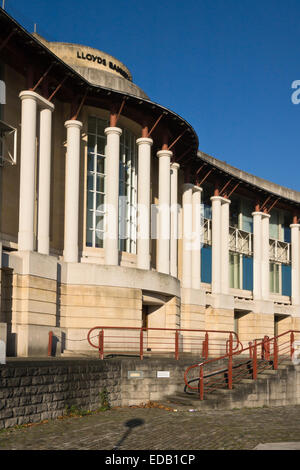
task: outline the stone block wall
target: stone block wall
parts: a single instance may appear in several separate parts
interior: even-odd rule
[[[244,347],[248,348],[248,343],[253,340],[262,338],[266,335],[273,339],[274,335],[274,314],[263,314],[255,313],[251,312],[242,316],[238,320],[238,332],[239,338],[242,343]]]
[[[100,393],[106,388],[110,393],[110,399],[114,405],[121,405],[121,391],[120,387],[121,365],[115,362],[105,363],[101,361],[89,361],[49,362],[43,363],[23,362],[17,365],[0,366],[0,429],[33,422],[39,422],[45,419],[53,419],[64,414],[67,406],[75,405],[82,409],[94,410],[100,406]]]
[[[11,361],[5,365],[0,366],[0,429],[55,418],[64,415],[67,406],[73,405],[85,410],[95,410],[101,406],[100,393],[107,389],[109,397],[112,406],[124,406],[137,405],[161,399],[167,395],[184,389],[184,371],[190,364],[192,360],[146,359],[142,361],[135,359],[113,359],[109,360],[77,359],[63,359],[50,360],[46,359],[42,361],[25,360]],[[157,377],[157,371],[169,371],[169,377]],[[141,378],[129,378],[129,371],[142,374]]]

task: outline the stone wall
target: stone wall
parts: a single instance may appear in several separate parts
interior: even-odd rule
[[[0,429],[28,423],[39,422],[46,419],[54,419],[66,413],[66,407],[74,406],[83,410],[95,410],[101,407],[101,392],[108,391],[111,406],[130,406],[164,399],[168,396],[184,390],[184,372],[193,360],[186,358],[178,361],[167,359],[123,359],[112,358],[103,361],[91,359],[69,360],[63,359],[34,361],[30,360],[16,360],[0,366]],[[225,390],[216,400],[200,402],[194,399],[193,403],[201,408],[212,408],[226,409],[246,407],[277,406],[300,404],[300,367],[290,364],[276,371],[267,371],[259,380],[241,384],[231,391]],[[169,377],[159,377],[157,372],[169,373]]]
[[[0,366],[0,429],[7,427],[56,418],[64,414],[67,406],[73,405],[85,410],[95,410],[101,406],[100,393],[106,389],[109,393],[110,402],[112,406],[125,406],[143,403],[162,398],[168,393],[172,393],[178,390],[184,390],[183,374],[190,361],[179,360],[181,361],[159,359],[142,361],[135,359],[85,360],[63,359],[50,360],[46,359],[41,361],[26,360],[12,361],[5,365]],[[170,378],[157,378],[157,371],[170,371]],[[141,374],[141,378],[128,378],[128,371],[136,371]]]

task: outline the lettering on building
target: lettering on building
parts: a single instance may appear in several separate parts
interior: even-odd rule
[[[110,69],[115,71],[125,78],[125,79],[130,80],[130,78],[126,71],[121,68],[121,67],[110,61],[108,63],[105,58],[88,53],[86,55],[85,53],[81,51],[81,52],[77,51],[77,58],[79,59],[86,60],[92,62],[97,63],[103,66],[110,68]]]

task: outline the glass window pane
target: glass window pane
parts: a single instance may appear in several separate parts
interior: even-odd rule
[[[291,265],[282,265],[282,295],[291,296]]]
[[[271,263],[270,264],[270,292],[279,294],[280,292],[280,285],[279,280],[280,272],[280,268],[279,264]]]
[[[100,175],[97,175],[97,186],[96,190],[99,192],[104,192],[104,178],[105,180],[104,176]]]
[[[201,250],[201,281],[205,283],[211,283],[212,269],[212,251],[210,246],[203,246]]]
[[[88,148],[89,150],[87,162],[88,179],[87,186],[87,242],[88,246],[103,247],[103,238],[105,205],[105,153],[106,137],[104,131],[109,124],[106,120],[93,117],[90,117],[88,123]],[[136,137],[129,131],[124,128],[120,140],[120,174],[119,195],[124,197],[124,201],[120,203],[119,222],[119,238],[124,239],[120,241],[120,249],[130,252],[135,252],[136,248],[136,186],[137,182],[136,171]]]
[[[88,131],[89,135],[91,133],[96,134],[96,118],[94,117],[89,117],[88,122]]]
[[[94,156],[93,154],[89,154],[88,157],[88,171],[94,171]]]
[[[204,204],[204,218],[208,219],[212,219],[212,209],[210,205]]]
[[[93,210],[94,206],[94,193],[89,191],[88,193],[88,197],[87,204],[88,209]]]
[[[93,190],[94,188],[94,175],[90,173],[88,175],[88,180],[87,189],[89,190]]]
[[[105,164],[105,160],[104,157],[99,157],[98,155],[97,160],[97,172],[100,173],[104,174],[105,172],[105,167],[104,169]]]
[[[238,228],[239,224],[240,205],[240,201],[236,199],[232,199],[231,201],[230,208],[230,226],[233,227]]]
[[[271,212],[271,213],[269,229],[270,238],[275,239],[279,239],[279,231],[278,216],[278,212],[274,211]]]
[[[105,209],[104,204],[104,194],[98,193],[96,193],[96,210],[104,212]]]
[[[93,232],[91,230],[87,230],[87,232],[86,245],[90,247],[92,246],[92,240]]]
[[[254,258],[250,257],[243,256],[243,289],[252,291],[253,289],[253,259]]]
[[[104,245],[103,240],[103,232],[96,231],[96,242],[95,244],[96,248],[103,248]]]
[[[240,288],[240,256],[241,255],[237,254],[230,253],[229,258],[229,262],[230,282],[230,287],[238,289]]]
[[[276,278],[275,276],[276,283],[275,285],[276,293],[280,293],[280,284],[279,279],[280,271],[280,267],[278,264],[274,266],[276,266],[275,274],[276,272]]]
[[[93,227],[93,212],[89,210],[87,213],[87,228],[88,228],[92,229]]]
[[[125,168],[121,163],[120,166],[120,180],[122,180],[122,182],[125,178]]]
[[[105,139],[101,137],[97,137],[97,153],[100,154],[104,155],[105,153]]]
[[[95,150],[96,140],[96,136],[94,135],[88,135],[88,152],[91,153],[95,153],[96,149]]]
[[[103,231],[104,229],[104,216],[102,215],[97,215],[96,213],[96,230],[100,230]]]
[[[97,135],[105,137],[105,135],[104,131],[107,126],[108,128],[108,122],[104,120],[100,119],[97,119]]]

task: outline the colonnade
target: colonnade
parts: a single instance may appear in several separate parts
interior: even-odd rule
[[[20,93],[22,107],[20,195],[18,246],[19,251],[35,251],[34,221],[35,205],[35,186],[37,131],[37,113],[40,112],[40,123],[39,148],[38,203],[37,252],[49,255],[50,203],[51,148],[51,122],[54,105],[33,91],[28,90]],[[171,162],[173,154],[170,150],[162,149],[156,153],[159,160],[159,189],[158,248],[157,271],[177,277],[177,247],[178,211],[170,209],[171,204],[177,207],[178,181],[178,173],[179,165]],[[81,131],[82,122],[75,120],[69,120],[64,123],[67,130],[65,180],[65,212],[63,257],[65,262],[78,262],[79,253],[78,240],[79,218],[79,186]],[[106,140],[106,228],[104,238],[104,249],[105,265],[119,265],[118,237],[119,223],[118,205],[119,201],[119,166],[121,129],[112,125],[105,129]],[[150,270],[150,223],[151,203],[150,198],[151,176],[151,148],[154,141],[147,136],[137,139],[139,173],[138,178],[137,258],[137,268]]]
[[[22,104],[21,161],[18,247],[19,251],[34,251],[35,247],[34,229],[37,121],[39,112],[40,125],[39,142],[37,252],[49,255],[51,148],[51,130],[54,105],[33,91],[24,91],[19,94]],[[158,179],[158,210],[157,271],[178,278],[178,176],[179,164],[172,162],[173,152],[164,147],[157,152],[159,172]],[[192,289],[201,289],[201,247],[203,224],[201,220],[201,200],[202,188],[191,184],[184,184],[182,194],[182,268],[181,283],[183,288]],[[80,148],[82,122],[68,119],[65,123],[67,135],[65,182],[65,201],[64,258],[65,262],[78,262],[79,194]],[[105,265],[119,265],[118,232],[119,167],[120,138],[122,130],[114,125],[104,129],[107,138],[106,153],[106,200],[107,214],[104,244]],[[138,167],[137,268],[147,270],[151,269],[150,260],[150,223],[151,203],[150,198],[151,176],[151,148],[154,142],[151,138],[143,136],[136,141],[138,150]],[[230,200],[215,194],[211,199],[212,207],[212,294],[229,294],[229,212]],[[258,210],[253,212],[253,273],[254,281],[253,294],[254,300],[269,300],[269,215]],[[300,306],[300,226],[296,217],[291,225],[292,263],[292,303]],[[109,210],[110,206],[116,210]]]

